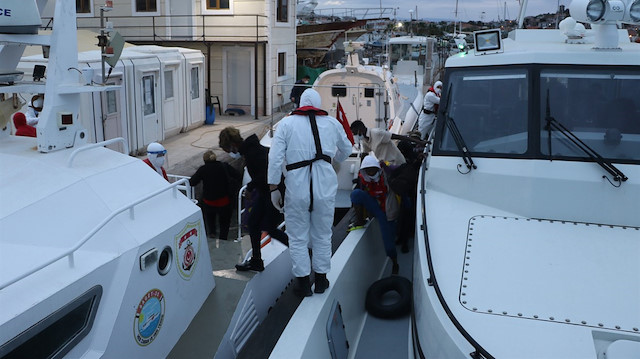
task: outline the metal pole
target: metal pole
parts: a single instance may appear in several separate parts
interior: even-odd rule
[[[100,22],[101,52],[101,64],[102,84],[104,85],[106,81],[105,56],[105,47],[104,40],[103,40],[105,36],[104,26],[105,28],[104,19],[104,7],[100,7]]]
[[[256,40],[254,46],[254,82],[255,80],[254,89],[254,104],[255,102],[254,119],[257,120],[258,118],[258,88],[259,90],[258,81],[258,52],[259,30],[259,18],[256,14]]]

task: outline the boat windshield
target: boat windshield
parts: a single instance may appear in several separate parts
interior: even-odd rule
[[[392,73],[396,68],[398,62],[407,61],[415,61],[419,66],[424,66],[425,62],[426,54],[426,44],[390,44],[391,63],[391,67]]]
[[[593,70],[589,71],[567,70],[545,70],[540,73],[541,114],[544,118],[547,105],[546,95],[548,91],[548,103],[550,115],[604,158],[616,160],[640,160],[640,87],[640,75],[635,72]],[[557,132],[551,132],[551,144],[547,147],[549,132],[545,121],[541,121],[541,152],[549,156],[549,146],[553,157],[584,157],[584,152]]]
[[[528,115],[529,88],[528,75],[525,69],[502,69],[500,70],[488,70],[456,71],[450,75],[447,86],[452,91],[442,91],[450,94],[446,105],[449,117],[455,120],[460,133],[464,139],[471,153],[491,153],[522,154],[526,152],[528,147],[527,125]],[[439,148],[445,151],[458,151],[455,142],[449,130],[445,128]]]
[[[450,95],[441,101],[446,102],[447,115],[453,118],[473,157],[516,157],[565,159],[591,161],[594,160],[564,135],[547,127],[546,115],[554,119],[603,158],[613,162],[636,163],[640,160],[640,96],[640,75],[637,69],[618,69],[590,66],[565,68],[560,66],[553,68],[522,68],[518,67],[453,69],[445,81],[444,94],[451,87]],[[457,148],[449,129],[439,124],[435,150],[457,154]]]

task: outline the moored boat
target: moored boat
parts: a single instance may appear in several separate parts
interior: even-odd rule
[[[640,195],[640,104],[640,46],[630,42],[626,30],[617,30],[616,21],[640,23],[640,1],[574,0],[570,7],[572,18],[565,19],[558,30],[516,30],[503,40],[499,30],[475,32],[475,50],[450,57],[446,63],[443,92],[434,140],[420,174],[413,286],[414,290],[413,345],[416,357],[483,358],[627,358],[640,356],[640,308],[636,303],[640,287],[640,272],[635,268],[640,250],[640,221],[636,211]],[[575,20],[592,24],[593,30],[587,30]]]
[[[2,94],[27,93],[44,93],[44,105],[36,128],[37,138],[10,135],[10,125],[0,131],[0,195],[2,202],[0,220],[0,299],[3,309],[0,313],[0,357],[164,357],[169,353],[215,286],[201,212],[191,199],[180,192],[191,190],[185,179],[170,184],[143,162],[128,155],[127,142],[121,138],[90,144],[80,114],[81,94],[114,90],[117,86],[87,84],[78,68],[75,4],[69,1],[56,1],[52,35],[25,34],[16,29],[23,17],[30,18],[47,5],[47,1],[26,1],[6,1],[2,9],[13,14],[11,19],[1,18],[0,62],[9,69],[15,69],[26,45],[42,46],[50,49],[45,82],[11,81],[9,85],[0,87]],[[122,154],[103,147],[117,142],[124,150]]]

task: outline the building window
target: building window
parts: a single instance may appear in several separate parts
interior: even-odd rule
[[[288,22],[288,0],[277,0],[277,6],[276,4],[277,10],[277,21],[280,22]]]
[[[91,0],[76,0],[76,13],[80,14],[81,13],[91,13]]]
[[[139,12],[155,12],[157,11],[157,7],[156,0],[136,0],[136,11]]]
[[[208,9],[212,10],[221,9],[228,9],[230,8],[229,4],[230,0],[206,0],[207,8]]]
[[[281,52],[279,53],[278,54],[278,77],[285,76],[286,74],[286,53],[282,52]]]

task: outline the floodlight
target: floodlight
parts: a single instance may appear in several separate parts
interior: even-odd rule
[[[634,0],[630,5],[628,11],[629,16],[631,20],[632,21],[636,23],[640,23],[640,0]]]
[[[475,52],[477,54],[485,54],[490,52],[494,53],[503,51],[502,45],[502,41],[501,32],[499,29],[493,29],[491,30],[487,30],[474,32]]]
[[[618,21],[623,21],[625,18],[625,14],[627,5],[625,1],[617,0],[574,0],[570,5],[570,12],[572,17],[578,21],[585,22],[602,24],[603,23],[609,23],[613,24]]]
[[[589,20],[596,22],[602,19],[605,13],[605,4],[603,0],[592,0],[587,4],[586,11],[586,15]]]

